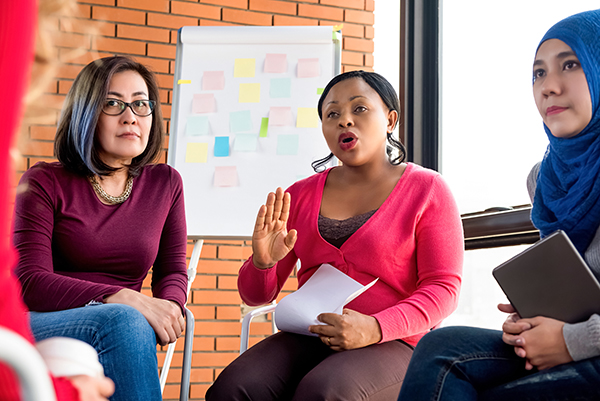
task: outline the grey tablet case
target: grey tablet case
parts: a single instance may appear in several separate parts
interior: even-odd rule
[[[600,285],[585,262],[564,232],[559,230],[539,241],[521,253],[492,270],[494,276],[509,300],[521,317],[526,318],[538,316],[544,316],[570,323],[580,322],[586,320],[594,313],[600,313]]]

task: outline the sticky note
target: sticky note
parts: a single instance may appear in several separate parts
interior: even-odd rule
[[[297,121],[296,128],[314,128],[318,127],[319,121],[318,113],[316,108],[297,108]]]
[[[289,126],[293,125],[293,118],[291,110],[291,107],[271,107],[269,113],[269,126]]]
[[[188,80],[180,79],[176,82],[179,84],[191,84],[191,80]]]
[[[197,115],[190,115],[187,119],[186,134],[189,136],[198,136],[209,135],[209,120],[207,116]]]
[[[242,111],[230,112],[230,132],[234,133],[248,131],[252,130],[251,114],[249,110],[244,110]]]
[[[255,77],[255,58],[239,58],[235,59],[234,66],[234,78]]]
[[[287,72],[287,58],[286,54],[266,54],[263,72],[268,73],[283,73]]]
[[[317,95],[322,95],[324,91],[324,88],[317,88]]]
[[[225,85],[225,80],[224,71],[206,71],[203,73],[202,84],[202,90],[223,90]]]
[[[215,112],[216,107],[215,104],[215,99],[212,93],[206,94],[194,94],[193,99],[193,105],[192,109],[194,113],[198,114],[199,113],[210,113]]]
[[[261,121],[261,125],[259,135],[259,137],[265,138],[266,136],[267,138],[268,132],[269,118],[262,118]]]
[[[217,136],[216,138],[215,136],[214,156],[217,157],[225,157],[229,156],[229,137],[227,136]]]
[[[291,135],[279,135],[277,138],[277,148],[276,155],[298,155],[299,137],[296,133]]]
[[[214,187],[226,187],[237,186],[238,184],[237,170],[236,166],[215,166]]]
[[[257,147],[258,139],[258,135],[254,134],[238,134],[235,136],[233,150],[237,152],[252,152],[256,151]]]
[[[297,67],[297,76],[300,78],[305,78],[318,77],[320,74],[320,67],[318,58],[307,58],[303,59],[299,59]]]
[[[260,103],[260,83],[241,83],[239,86],[239,96],[238,101],[241,103]]]
[[[206,163],[207,161],[208,147],[208,143],[188,143],[186,149],[186,154],[185,163]]]
[[[270,98],[291,98],[291,78],[274,78],[270,80]]]

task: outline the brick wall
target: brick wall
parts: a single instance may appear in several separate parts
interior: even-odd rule
[[[51,109],[51,113],[36,124],[26,127],[26,135],[21,148],[22,156],[17,165],[17,179],[28,168],[40,160],[53,161],[53,141],[57,119],[64,97],[81,68],[93,59],[116,54],[126,54],[151,67],[157,74],[167,133],[169,124],[177,29],[185,25],[261,25],[265,26],[306,25],[343,25],[342,71],[358,69],[373,70],[374,0],[144,0],[78,0],[76,16],[57,16],[52,19],[55,55],[61,64],[55,78],[48,86],[40,102]],[[202,400],[207,389],[222,369],[238,355],[242,303],[236,289],[237,272],[241,262],[252,253],[249,243],[234,241],[206,241],[203,247],[198,272],[188,303],[197,320],[192,364],[190,400]],[[183,342],[179,341],[164,395],[164,399],[178,399]],[[251,331],[251,345],[270,333],[271,326],[268,321],[253,323]],[[286,285],[286,293],[297,287],[293,277]],[[159,366],[164,359],[164,350],[159,348]],[[162,161],[166,163],[167,139]],[[143,289],[149,293],[149,278]],[[191,242],[188,246],[188,259],[191,254]]]

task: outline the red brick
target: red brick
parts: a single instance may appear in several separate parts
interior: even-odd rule
[[[77,51],[74,52],[73,49],[63,48],[59,50],[59,57],[60,61],[64,63],[75,64],[80,64],[79,69],[93,61],[100,58],[112,56],[115,54],[108,52],[86,51],[81,54]],[[91,39],[95,41],[95,38]]]
[[[249,246],[245,246],[243,247],[242,248],[242,256],[243,260],[245,260],[249,258],[252,254],[252,248]]]
[[[178,384],[166,384],[163,393],[163,399],[179,399],[180,391],[180,385]]]
[[[16,171],[23,171],[27,170],[28,166],[28,159],[20,154],[20,153],[13,156],[13,160],[14,162],[13,166]],[[10,196],[11,201],[11,203],[14,198],[14,196]],[[16,185],[17,183],[15,180],[14,184]]]
[[[375,8],[374,0],[365,0],[365,5],[364,9],[367,11],[369,11],[373,12]]]
[[[370,26],[365,26],[365,28],[364,37],[368,39],[373,39],[374,37],[374,27]]]
[[[332,6],[340,8],[353,8],[363,10],[364,8],[365,0],[320,0],[320,4],[325,5]]]
[[[148,56],[153,57],[159,58],[174,59],[176,55],[176,46],[171,44],[166,44],[148,43]],[[172,87],[172,81],[171,84]]]
[[[138,62],[146,66],[151,70],[156,73],[162,73],[169,74],[169,60],[160,59],[149,57],[134,57]],[[165,91],[164,96],[165,94],[164,101],[161,96],[161,102],[166,102],[167,98],[167,94]]]
[[[200,26],[238,26],[243,24],[238,24],[220,21],[212,20],[207,20],[201,19],[200,22]]]
[[[287,16],[279,15],[273,15],[273,26],[294,26],[296,25],[301,26],[318,26],[318,21],[314,19]]]
[[[210,320],[216,318],[215,306],[208,306],[188,304],[186,307],[193,313],[195,319],[200,320]]]
[[[200,0],[200,3],[211,4],[227,7],[244,9],[248,9],[248,0]]]
[[[115,24],[102,21],[93,21],[89,19],[61,18],[60,23],[61,31],[85,34],[98,34],[104,36],[115,36]]]
[[[374,58],[372,54],[365,54],[364,57],[364,65],[368,67],[373,67],[374,65]]]
[[[223,21],[235,22],[247,25],[270,26],[272,23],[272,16],[268,14],[246,11],[231,9],[223,9],[223,15],[222,17]]]
[[[199,261],[198,272],[203,273],[229,274],[237,274],[241,266],[240,262],[229,261],[207,260],[201,260]]]
[[[318,5],[300,4],[298,6],[298,16],[327,19],[330,20],[336,20],[342,21],[344,16],[344,10],[339,8],[331,7],[327,7]]]
[[[374,15],[372,11],[345,10],[344,15],[344,21],[351,22],[368,25],[374,25]]]
[[[240,348],[240,337],[218,337],[216,343],[216,351],[235,351],[239,352]]]
[[[120,24],[117,27],[117,37],[132,39],[137,39],[145,41],[162,42],[168,43],[170,39],[170,31],[166,29],[153,28],[141,26],[126,25]]]
[[[272,323],[270,322],[253,322],[250,326],[250,335],[252,336],[256,335],[267,336],[272,334]]]
[[[210,386],[210,384],[192,384],[190,390],[190,397],[194,399],[198,399],[202,398],[203,399],[206,393],[206,392]]]
[[[167,377],[167,383],[170,384],[176,384],[180,383],[181,379],[181,373],[182,369],[177,367],[170,367]]]
[[[41,156],[45,156],[52,157],[54,153],[54,142],[40,141],[35,141],[28,141],[21,147],[23,148],[22,152],[24,156],[30,155]]]
[[[195,17],[198,18],[202,17],[203,18],[214,19],[219,20],[221,17],[221,8],[209,5],[194,4],[186,3],[179,1],[171,1],[171,14],[177,14]]]
[[[343,65],[342,68],[343,72],[347,72],[352,71],[361,70],[373,72],[373,69],[368,67],[353,66],[349,66]]]
[[[345,37],[343,40],[343,50],[351,50],[355,51],[372,53],[374,50],[374,42],[371,40]]]
[[[215,309],[217,309],[217,320],[235,320],[239,321],[241,318],[241,308],[238,304],[237,306],[219,306]]]
[[[342,60],[341,60],[343,64],[358,65],[363,65],[363,53],[352,52],[343,50],[345,51],[342,51]]]
[[[139,41],[98,37],[93,45],[93,49],[96,49],[102,51],[112,52],[124,54],[131,54],[146,55],[146,43]]]
[[[239,352],[201,352],[192,354],[192,367],[223,367],[229,365],[239,354]]]
[[[90,35],[83,35],[75,33],[63,32],[57,32],[53,34],[53,45],[57,47],[81,48],[88,49],[90,48]]]
[[[148,13],[148,20],[147,25],[160,27],[178,29],[184,26],[198,26],[198,19],[194,18],[179,16],[168,15],[164,14]]]
[[[88,5],[76,4],[74,14],[71,16],[75,17],[86,18],[91,18],[91,11],[92,7]]]
[[[116,0],[82,0],[80,1],[85,1],[85,3],[101,5],[114,6],[115,6],[115,4]]]
[[[56,126],[30,126],[30,138],[33,140],[48,140],[53,141],[56,133]]]
[[[169,12],[169,0],[117,0],[117,7],[124,8],[129,8],[138,9],[146,11]]]
[[[200,257],[203,258],[216,258],[217,252],[217,246],[215,245],[208,245],[204,244],[202,248]]]
[[[226,276],[222,275],[218,277],[218,289],[221,290],[237,290],[237,282],[238,276]]]
[[[59,81],[58,84],[58,93],[61,94],[67,94],[70,89],[73,83],[73,81]]]
[[[194,337],[194,341],[193,348],[194,351],[214,351],[216,347],[215,346],[215,338],[213,337]]]
[[[96,6],[92,8],[92,18],[97,20],[101,20],[119,22],[141,25],[144,25],[146,21],[146,15],[144,12],[132,10],[120,9],[112,7],[111,8]]]
[[[224,244],[233,245],[241,245],[245,242],[244,241],[236,240],[208,240],[204,242],[208,244],[215,244],[220,245]]]
[[[201,275],[197,276],[196,275],[196,280],[194,281],[193,288],[196,289],[216,289],[217,287],[216,282],[217,284],[217,276]]]
[[[234,305],[241,304],[242,302],[238,292],[236,291],[212,290],[194,290],[193,293],[193,304],[227,304]]]
[[[243,259],[242,252],[242,247],[238,246],[219,246],[218,249],[218,258],[221,259],[236,259],[241,260]]]
[[[195,382],[209,382],[213,380],[213,373],[212,369],[191,369],[190,376],[190,382],[194,383]]]
[[[159,88],[172,89],[173,87],[173,76],[171,75],[159,74],[154,74],[156,75],[156,79],[159,86]],[[163,117],[164,117],[168,119],[170,118],[170,110],[168,114],[163,111]]]
[[[259,11],[271,13],[297,15],[297,4],[288,1],[266,0],[250,0],[249,9],[255,11]]]

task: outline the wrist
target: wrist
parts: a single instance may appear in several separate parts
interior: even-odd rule
[[[262,270],[266,270],[271,268],[277,263],[270,264],[272,265],[262,263],[255,258],[254,259],[254,255],[252,258],[252,264],[258,269]]]

